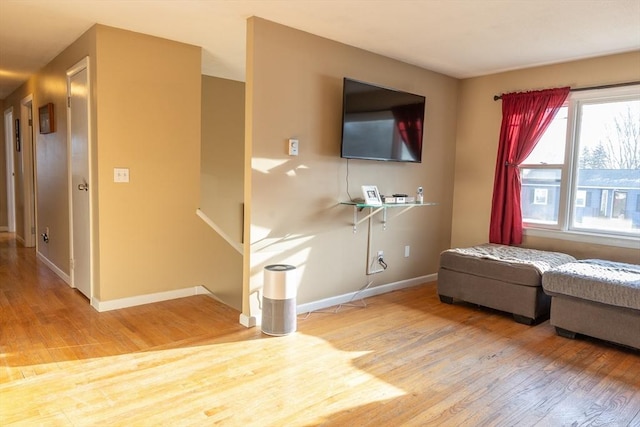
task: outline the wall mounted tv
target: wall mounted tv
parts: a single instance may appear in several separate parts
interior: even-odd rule
[[[350,79],[344,77],[343,92],[343,108],[341,158],[386,161],[411,162],[421,163],[422,153],[425,106],[425,96],[418,95],[378,86]]]

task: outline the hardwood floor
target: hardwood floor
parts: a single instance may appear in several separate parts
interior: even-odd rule
[[[0,425],[101,425],[357,426],[361,425],[470,426],[640,426],[640,353],[591,339],[570,340],[556,336],[548,321],[534,327],[517,324],[509,315],[468,305],[449,305],[438,302],[435,282],[371,298],[366,308],[347,307],[298,317],[298,333],[278,338],[263,336],[257,328],[246,329],[238,324],[239,313],[204,295],[103,313],[95,312],[81,294],[70,288],[35,258],[34,250],[16,247],[11,235],[0,232]]]

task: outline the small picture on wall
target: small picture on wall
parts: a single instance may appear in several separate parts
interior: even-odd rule
[[[16,152],[20,152],[21,150],[21,142],[20,125],[20,121],[19,119],[15,119],[15,146]]]
[[[39,132],[42,134],[47,134],[55,132],[55,128],[54,107],[53,103],[49,103],[39,108]]]
[[[382,205],[382,201],[377,187],[378,186],[364,185],[362,187],[362,191],[365,203],[365,204],[370,205]]]

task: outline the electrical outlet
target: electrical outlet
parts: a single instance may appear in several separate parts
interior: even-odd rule
[[[408,245],[406,245],[404,249],[404,257],[409,257],[410,255],[410,246]]]
[[[384,260],[384,251],[380,250],[371,255],[370,263],[367,269],[367,274],[374,274],[383,272],[385,269],[383,268]]]

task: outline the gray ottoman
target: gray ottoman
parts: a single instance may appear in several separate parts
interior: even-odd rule
[[[578,333],[628,346],[640,350],[640,265],[590,259],[573,262],[555,268],[544,273],[542,283],[544,291],[552,297],[550,320],[559,335],[572,338]]]
[[[459,300],[511,313],[516,321],[530,325],[549,318],[550,297],[543,292],[541,285],[542,273],[564,263],[575,261],[573,257],[567,254],[494,244],[485,244],[466,248],[449,249],[441,253],[437,287],[441,302],[450,303]]]

